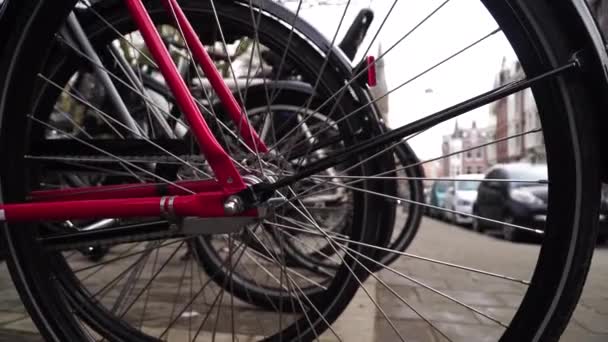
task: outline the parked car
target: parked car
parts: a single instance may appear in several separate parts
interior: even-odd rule
[[[472,208],[477,196],[477,190],[481,182],[477,180],[480,180],[484,178],[484,174],[466,174],[457,176],[448,182],[449,186],[444,199],[443,207],[452,211],[465,214],[463,215],[447,211],[443,212],[443,216],[447,221],[459,224],[472,224],[472,218],[466,214],[472,214]]]
[[[501,222],[511,223],[527,227],[544,230],[547,208],[548,187],[546,183],[541,185],[536,181],[547,180],[547,169],[545,164],[514,163],[494,166],[487,171],[485,178],[495,180],[481,182],[477,192],[477,198],[473,208],[473,214]],[[510,241],[518,240],[524,236],[522,230],[510,226],[473,218],[473,230],[482,231],[489,228],[500,229],[504,238]],[[507,180],[528,180],[535,181],[529,183],[517,182],[511,182]]]
[[[444,208],[444,201],[445,195],[449,186],[449,182],[442,180],[436,180],[433,184],[430,190],[429,199],[429,204],[435,207]],[[441,218],[443,211],[435,208],[429,208],[429,216],[437,218]]]

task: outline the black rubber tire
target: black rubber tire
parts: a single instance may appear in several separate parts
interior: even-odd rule
[[[473,221],[471,225],[471,229],[475,232],[480,233],[484,233],[486,229],[485,224],[484,226],[483,220],[481,220],[475,217],[473,217]],[[473,215],[480,216],[476,206],[475,204],[472,211]]]
[[[521,232],[517,229],[503,224],[502,229],[502,235],[504,239],[505,240],[511,242],[519,242],[521,239]],[[511,214],[507,213],[505,213],[502,220],[503,222],[507,223],[516,224],[515,220]]]
[[[406,177],[411,178],[406,182],[410,192],[409,198],[407,217],[402,227],[394,227],[393,230],[400,229],[397,236],[391,238],[388,248],[393,250],[402,252],[406,250],[412,242],[417,233],[426,207],[414,203],[425,203],[424,194],[424,186],[421,178],[425,178],[425,173],[420,161],[411,147],[406,143],[397,146],[394,150],[395,157],[399,162],[397,168],[407,167],[404,170]],[[380,260],[382,264],[388,266],[398,259],[401,255],[397,253],[385,252],[380,254]],[[377,265],[371,269],[377,271],[383,268]],[[399,210],[399,205],[396,209]]]
[[[265,286],[252,281],[245,275],[225,268],[226,261],[219,256],[210,236],[202,236],[192,242],[192,246],[195,256],[206,273],[215,275],[212,280],[229,293],[246,302],[271,311],[281,307],[284,312],[302,312],[302,307],[298,305],[299,301],[308,301],[300,297],[306,295],[311,302],[318,306],[327,298],[327,293],[320,288],[313,286],[302,286],[300,290],[302,294],[295,297],[276,287]],[[299,85],[293,82],[278,82],[280,83],[255,86],[250,87],[247,92],[248,95],[244,106],[250,114],[254,109],[267,108],[266,91],[271,94],[276,93],[272,105],[276,108],[280,106],[291,106],[297,109],[302,107],[310,97],[312,89],[305,84]],[[284,255],[286,264],[294,264],[315,272],[320,267],[328,267],[319,256],[311,255],[300,252],[283,234],[273,233],[271,227],[260,227],[271,232],[267,238],[273,237],[276,243],[283,243]],[[396,167],[388,158],[380,158],[373,163],[377,170],[389,170]],[[253,241],[245,243],[251,248],[268,257],[273,257],[253,238],[249,238]],[[383,206],[377,205],[375,209],[388,214],[395,206]],[[350,221],[346,225],[346,234],[350,234],[355,217],[349,217]],[[325,255],[332,255],[336,251],[326,245],[321,253]],[[225,117],[222,108],[218,105],[214,111],[221,117]],[[344,141],[354,133],[341,131]],[[316,108],[324,101],[315,101],[310,108]],[[387,188],[394,188],[393,182],[388,182]],[[354,206],[353,212],[361,210]],[[277,128],[282,125],[277,123]],[[338,267],[333,267],[334,272]]]
[[[505,341],[555,341],[559,339],[569,320],[576,305],[584,284],[589,267],[597,231],[598,204],[600,200],[598,137],[598,127],[593,123],[598,109],[593,95],[595,85],[585,72],[579,71],[532,88],[538,108],[545,139],[549,179],[560,184],[549,188],[547,225],[537,265],[529,287],[516,314],[501,339]],[[505,2],[493,1],[482,1],[492,13],[513,13],[509,16],[495,16],[496,20],[516,52],[527,75],[533,75],[571,61],[574,55],[582,50],[590,48],[580,36],[581,32],[567,23],[578,14],[571,2],[510,0]],[[568,127],[559,127],[561,122],[568,122]]]

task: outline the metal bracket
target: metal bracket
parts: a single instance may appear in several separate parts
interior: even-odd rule
[[[181,225],[180,232],[186,235],[202,235],[223,234],[234,233],[242,230],[245,226],[256,222],[258,218],[256,217],[248,217],[245,216],[241,217],[228,217],[230,218],[222,217],[208,218],[190,217],[186,217],[182,220]]]

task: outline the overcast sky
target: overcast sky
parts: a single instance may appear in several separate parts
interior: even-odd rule
[[[389,97],[390,103],[389,124],[394,128],[493,88],[496,75],[500,68],[504,55],[511,61],[515,59],[513,51],[502,33],[498,33],[470,50],[426,75],[392,93]],[[499,26],[478,0],[452,0],[385,56],[385,69],[387,77],[388,89],[392,89],[429,67],[489,33]],[[434,0],[399,0],[381,31],[378,40],[384,50],[390,47],[444,1]],[[375,19],[360,52],[364,52],[394,0],[352,0],[338,37],[338,43],[360,9],[370,7],[375,13]],[[346,5],[306,7],[301,10],[301,16],[314,25],[331,40]],[[419,157],[426,159],[441,155],[441,136],[453,131],[454,121],[449,121],[412,139],[412,144]],[[470,126],[474,119],[481,128],[489,124],[489,105],[476,111],[457,118],[460,126]],[[378,55],[376,45],[369,54]],[[295,11],[296,4],[290,4],[291,8]]]

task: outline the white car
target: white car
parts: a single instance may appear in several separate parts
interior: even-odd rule
[[[465,215],[457,214],[452,212],[444,211],[443,216],[445,220],[458,224],[472,224],[472,218],[466,214],[472,214],[472,208],[477,196],[477,192],[480,182],[484,177],[484,174],[466,174],[457,176],[451,180],[443,202],[443,207],[452,211],[465,214]]]

